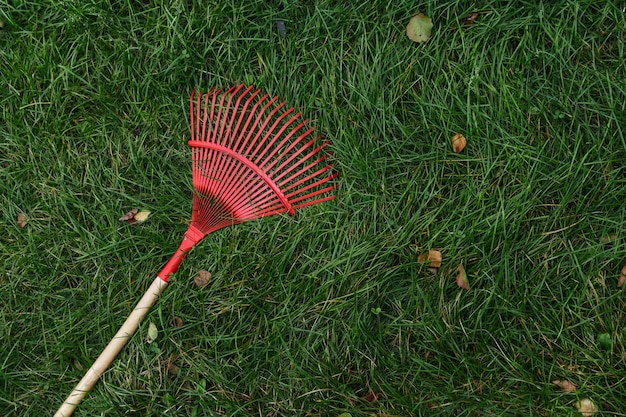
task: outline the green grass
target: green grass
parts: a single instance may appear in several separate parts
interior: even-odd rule
[[[557,5],[534,2],[425,2],[421,9],[434,19],[433,38],[425,45],[410,43],[404,31],[410,17],[420,10],[414,2],[213,2],[0,0],[0,379],[0,416],[52,415],[114,333],[180,242],[190,217],[191,187],[187,98],[192,91],[244,82],[259,86],[301,110],[331,140],[335,165],[341,173],[336,201],[301,210],[294,217],[277,216],[228,228],[208,236],[186,259],[168,289],[116,361],[76,411],[76,416],[339,416],[426,416],[575,415],[574,402],[590,397],[605,416],[626,416],[625,295],[615,284],[626,257],[626,14],[614,2],[564,1]],[[445,264],[435,276],[416,261],[421,251],[441,249]],[[154,212],[141,226],[128,226],[117,219],[134,207]],[[465,265],[472,290],[459,290],[454,281],[458,263]],[[448,140],[459,131],[469,139],[463,154],[453,154]],[[209,286],[198,290],[192,279],[202,268],[214,273]],[[556,379],[567,379],[578,385],[575,393],[562,393],[550,383]],[[599,348],[594,339],[607,331],[615,343],[610,353]],[[154,345],[143,343],[149,320],[161,331]],[[285,20],[289,34],[282,40],[272,21],[277,17]],[[477,11],[483,12],[472,26],[464,28],[462,19]],[[15,224],[18,212],[29,216],[26,228]],[[181,369],[175,376],[166,371],[170,361]],[[173,316],[182,318],[182,328],[169,325]],[[380,395],[374,403],[363,399],[371,391]]]

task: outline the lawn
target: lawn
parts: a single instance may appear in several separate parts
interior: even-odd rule
[[[179,244],[191,217],[192,182],[188,99],[192,91],[250,83],[296,107],[330,143],[334,167],[338,172],[336,200],[216,231],[193,249],[129,343],[76,411],[75,416],[501,416],[506,415],[577,416],[577,403],[588,398],[602,416],[626,416],[626,295],[617,283],[626,258],[626,16],[623,2],[567,1],[460,2],[212,1],[0,0],[0,413],[1,417],[52,415],[111,338]],[[413,43],[405,34],[410,18],[420,11],[433,18],[432,37],[425,43]],[[131,225],[118,219],[133,208],[152,212],[146,222]],[[417,258],[432,249],[442,253],[442,266],[434,271]],[[468,139],[464,151],[453,153],[450,139],[459,132]],[[470,290],[456,285],[458,264],[465,267]],[[211,279],[202,288],[193,281],[200,271],[211,271]],[[157,326],[158,339],[146,344],[149,322]],[[558,380],[573,384],[569,390],[552,383]]]

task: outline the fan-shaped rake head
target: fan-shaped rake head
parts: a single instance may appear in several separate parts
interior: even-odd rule
[[[239,86],[223,91],[214,89],[205,94],[192,94],[190,101],[190,111],[193,183],[195,188],[193,204],[192,225],[206,234],[230,225],[262,217],[285,212],[292,214],[298,208],[333,199],[332,190],[336,187],[331,180],[336,177],[322,150],[328,143],[313,135],[314,128],[307,127],[307,120],[300,120],[300,113],[295,113],[293,108],[285,109],[285,103],[250,87]]]

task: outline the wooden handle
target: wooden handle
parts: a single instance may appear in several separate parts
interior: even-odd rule
[[[67,417],[71,416],[75,409],[85,396],[93,387],[98,380],[107,369],[126,343],[138,328],[139,324],[156,301],[158,297],[163,291],[167,284],[163,279],[157,277],[143,296],[127,319],[110,342],[65,401],[55,414],[54,417]]]

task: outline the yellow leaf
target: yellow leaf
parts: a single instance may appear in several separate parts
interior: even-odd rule
[[[154,342],[157,339],[158,335],[158,330],[156,326],[153,322],[149,323],[148,331],[147,335],[145,339],[146,343],[150,344]]]
[[[583,417],[592,417],[598,410],[594,403],[589,399],[584,399],[578,402],[577,402],[575,406],[576,406],[577,410],[581,413]]]
[[[409,22],[406,29],[408,37],[413,41],[419,43],[428,41],[431,35],[431,31],[433,27],[432,19],[422,13],[418,13],[418,14],[412,17]]]
[[[145,222],[151,214],[151,212],[149,211],[142,210],[140,211],[134,215],[134,220],[139,223]]]

